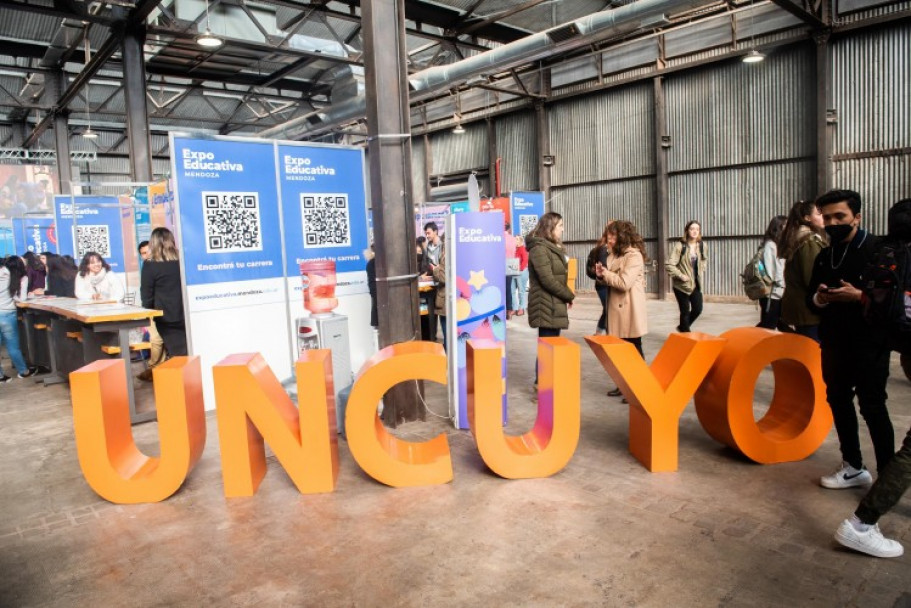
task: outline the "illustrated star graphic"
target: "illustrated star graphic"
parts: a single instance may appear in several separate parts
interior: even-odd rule
[[[477,272],[473,271],[470,271],[470,279],[466,282],[477,290],[479,290],[489,282],[485,277],[485,272],[486,271],[482,270]]]

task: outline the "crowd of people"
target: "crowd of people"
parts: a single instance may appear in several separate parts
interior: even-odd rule
[[[889,233],[881,240],[861,228],[862,202],[859,194],[849,190],[833,190],[812,201],[795,202],[788,215],[773,216],[762,238],[761,257],[770,287],[768,295],[760,299],[759,327],[797,333],[819,343],[823,377],[843,460],[834,472],[819,478],[821,487],[835,489],[873,486],[852,517],[841,523],[835,536],[840,544],[877,557],[895,557],[903,554],[901,543],[884,537],[877,525],[878,519],[896,504],[911,482],[911,429],[896,454],[894,432],[886,404],[886,388],[891,350],[911,351],[911,336],[906,345],[887,328],[872,326],[865,312],[865,276],[888,242],[906,252],[906,263],[911,267],[911,199],[900,201],[889,212]],[[648,330],[644,291],[646,254],[642,238],[631,221],[609,220],[586,262],[586,274],[594,280],[602,310],[594,334],[608,334],[631,342],[642,355],[641,338]],[[539,337],[556,336],[569,327],[568,311],[575,296],[566,284],[568,260],[562,241],[563,223],[561,215],[547,212],[526,239],[529,256],[529,325],[538,329]],[[702,311],[708,255],[699,221],[688,221],[665,262],[679,310],[678,332],[689,332]],[[876,483],[863,461],[854,397],[872,440],[877,476]],[[904,308],[911,324],[911,301],[906,294]],[[608,395],[621,396],[616,388]]]
[[[16,304],[30,297],[47,297],[74,298],[91,302],[122,302],[127,294],[124,285],[117,273],[112,272],[110,264],[99,254],[93,251],[85,253],[79,264],[69,255],[59,255],[46,251],[39,254],[30,251],[20,256],[13,255],[3,259],[0,268],[0,342],[5,347],[19,378],[25,378],[43,370],[37,362],[27,363],[21,347]],[[157,228],[152,231],[149,241],[140,242],[138,249],[141,261],[140,294],[143,307],[164,311],[148,328],[151,353],[149,368],[139,375],[140,380],[152,381],[151,369],[167,357],[187,355],[187,347],[178,254],[173,234],[166,228]],[[0,384],[13,379],[0,370]]]

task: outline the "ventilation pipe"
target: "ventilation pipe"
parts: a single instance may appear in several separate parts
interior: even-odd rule
[[[452,64],[432,67],[408,76],[412,90],[418,93],[411,98],[426,98],[436,92],[453,86],[475,75],[496,73],[547,57],[559,52],[566,52],[606,38],[629,33],[647,27],[654,27],[667,22],[668,13],[677,13],[705,6],[705,0],[639,0],[633,3],[608,11],[600,12],[541,32]],[[300,117],[258,133],[263,137],[270,137],[307,123],[308,131],[320,131],[361,118],[366,114],[366,100],[363,95],[334,105],[319,114],[320,122],[316,123],[307,116]]]

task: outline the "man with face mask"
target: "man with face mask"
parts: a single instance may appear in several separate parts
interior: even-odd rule
[[[866,265],[875,255],[876,238],[859,227],[861,220],[861,199],[858,193],[848,190],[833,190],[822,195],[816,201],[831,243],[816,257],[809,287],[808,306],[821,317],[819,328],[823,378],[826,384],[827,399],[831,407],[843,461],[837,471],[821,478],[820,483],[824,488],[837,489],[871,485],[873,478],[864,465],[860,448],[858,419],[854,404],[855,393],[872,440],[878,471],[883,470],[895,452],[893,429],[886,406],[886,386],[889,370],[889,351],[864,321],[861,300],[861,275]]]

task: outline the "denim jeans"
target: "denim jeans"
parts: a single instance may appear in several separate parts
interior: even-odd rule
[[[28,369],[21,352],[18,327],[17,314],[15,310],[0,312],[0,342],[5,346],[14,366],[19,373],[26,373]]]
[[[517,276],[518,282],[518,305],[517,310],[525,310],[527,307],[527,296],[529,276],[528,269],[526,268]]]

